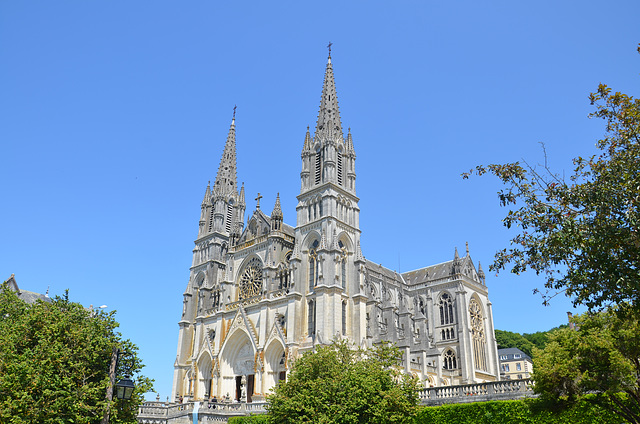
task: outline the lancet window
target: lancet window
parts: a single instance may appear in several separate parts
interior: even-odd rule
[[[315,316],[315,304],[314,300],[310,300],[308,303],[308,335],[310,336],[314,336],[316,328],[315,323],[316,323]]]
[[[484,320],[481,306],[476,299],[471,299],[469,306],[470,319],[471,327],[472,339],[474,354],[474,364],[477,369],[485,370],[487,369],[486,346],[486,342],[484,328]]]
[[[347,305],[346,301],[343,301],[342,304],[342,335],[346,335],[347,323]]]
[[[343,184],[343,157],[342,152],[337,152],[337,177],[338,183],[341,187]]]
[[[313,291],[314,287],[317,285],[318,277],[318,260],[317,249],[319,245],[318,240],[315,240],[311,246],[309,253],[309,291]]]
[[[315,184],[317,185],[321,183],[322,179],[322,151],[323,150],[319,149],[316,151],[315,158]]]
[[[227,205],[227,210],[225,226],[226,231],[229,233],[231,232],[232,217],[233,209],[233,200],[231,199]]]
[[[440,299],[439,306],[441,325],[450,324],[454,322],[453,303],[451,296],[447,293],[443,293]]]

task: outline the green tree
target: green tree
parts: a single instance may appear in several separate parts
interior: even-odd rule
[[[599,310],[613,304],[625,304],[638,305],[640,298],[640,230],[640,100],[619,92],[613,93],[606,85],[600,84],[597,91],[589,96],[596,109],[590,116],[606,121],[606,135],[597,143],[600,153],[589,158],[577,157],[574,161],[574,172],[566,179],[552,172],[546,165],[538,168],[517,162],[476,167],[476,172],[481,175],[488,172],[497,176],[505,186],[498,194],[502,205],[511,208],[502,222],[507,228],[519,227],[518,233],[511,241],[512,247],[497,252],[492,270],[498,271],[510,266],[512,272],[517,274],[530,269],[545,277],[544,301],[563,291],[574,300],[574,304],[584,304],[591,310]],[[468,178],[471,172],[462,175]]]
[[[533,333],[525,333],[523,334],[496,329],[495,332],[496,340],[499,349],[515,347],[521,350],[528,355],[532,357],[533,348],[543,349],[547,343],[549,334],[558,329],[566,327],[566,323],[560,326],[547,331],[541,331]]]
[[[586,399],[618,415],[630,423],[640,423],[640,324],[637,314],[618,314],[619,311],[610,310],[597,313],[585,314],[571,318],[577,329],[563,328],[550,334],[550,341],[543,350],[534,349],[534,368],[532,377],[535,383],[534,390],[540,394],[543,400],[571,404]]]
[[[418,396],[416,379],[412,376],[403,373],[399,366],[402,356],[398,349],[387,344],[368,349],[355,348],[344,341],[334,341],[331,345],[318,347],[315,352],[306,353],[294,363],[292,371],[285,382],[277,386],[268,398],[270,403],[268,407],[271,421],[278,424],[291,423],[411,423],[417,411]]]
[[[0,423],[100,423],[108,406],[110,407],[110,423],[136,423],[137,406],[142,402],[144,393],[152,389],[151,380],[139,375],[135,379],[136,389],[130,401],[115,401],[109,402],[105,399],[109,380],[108,371],[114,346],[130,354],[121,356],[116,374],[116,381],[124,376],[125,372],[138,373],[143,366],[137,355],[137,347],[128,340],[123,340],[115,329],[119,326],[114,317],[115,312],[89,312],[81,304],[69,302],[67,295],[55,298],[50,302],[39,301],[33,304],[28,304],[19,299],[15,293],[2,284],[0,288],[0,387]]]
[[[506,331],[496,329],[495,331],[496,341],[499,349],[506,348],[517,348],[523,351],[527,355],[531,356],[534,345],[531,341],[527,340],[522,334]]]

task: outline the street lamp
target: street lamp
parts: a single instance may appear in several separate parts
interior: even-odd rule
[[[133,382],[128,376],[124,376],[126,377],[120,380],[116,385],[116,395],[118,399],[130,400],[135,386]]]

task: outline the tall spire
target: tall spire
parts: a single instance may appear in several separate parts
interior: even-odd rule
[[[236,153],[235,113],[235,106],[234,109],[234,113],[227,139],[214,186],[213,191],[221,194],[225,194],[229,192],[233,192],[237,193]]]
[[[337,98],[330,53],[330,51],[325,72],[323,87],[319,112],[316,129],[316,136],[319,134],[325,135],[338,134],[342,137],[342,131]]]

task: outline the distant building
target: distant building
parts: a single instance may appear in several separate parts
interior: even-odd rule
[[[500,365],[500,370],[501,380],[505,380],[526,379],[530,378],[533,367],[533,363],[531,357],[526,354],[518,348],[506,348],[502,349],[498,349],[498,353]]]
[[[39,300],[46,302],[52,302],[48,294],[42,294],[20,289],[17,284],[14,273],[12,274],[9,279],[4,282],[4,285],[9,288],[9,290],[16,292],[19,298],[27,303],[32,304]]]

